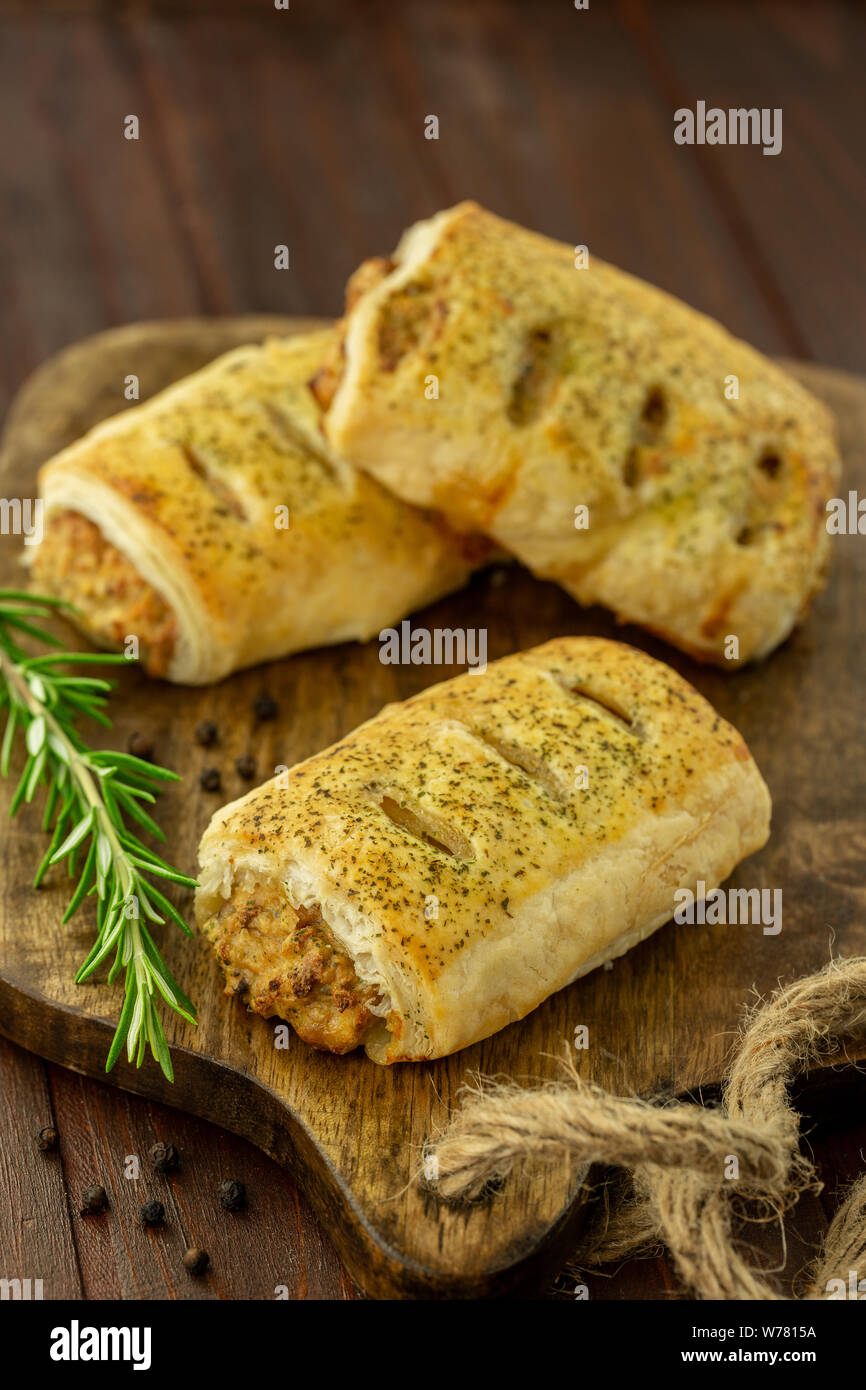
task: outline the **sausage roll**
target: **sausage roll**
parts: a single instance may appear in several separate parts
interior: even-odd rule
[[[138,637],[141,660],[151,674],[186,684],[212,683],[239,668],[319,645],[369,637],[415,608],[463,584],[480,555],[479,543],[457,535],[438,517],[413,509],[336,456],[321,436],[319,407],[306,383],[327,351],[327,332],[239,348],[144,403],[102,423],[43,467],[39,483],[46,505],[47,531],[34,559],[34,578],[39,587],[73,602],[85,631],[101,645],[121,645],[129,634]]]
[[[676,673],[638,650],[600,638],[562,638],[493,663],[484,674],[465,674],[390,707],[337,743],[216,812],[202,839],[195,916],[216,949],[230,993],[239,994],[256,1013],[283,1018],[311,1045],[340,1054],[362,1045],[375,1062],[417,1061],[447,1055],[522,1018],[550,994],[642,940],[673,916],[677,889],[717,885],[768,837],[771,798],[743,739]]]
[[[317,380],[318,397],[329,408],[325,428],[333,445],[411,504],[436,507],[455,523],[487,532],[541,576],[556,580],[583,604],[602,603],[625,621],[640,623],[702,660],[738,662],[765,655],[788,635],[823,580],[826,557],[825,502],[835,489],[839,461],[829,412],[786,373],[713,321],[662,292],[592,257],[586,267],[574,249],[506,222],[469,202],[409,228],[391,260],[368,261],[350,284],[341,355],[328,357]]]

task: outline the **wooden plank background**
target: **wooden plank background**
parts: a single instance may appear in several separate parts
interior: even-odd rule
[[[866,372],[866,254],[862,232],[866,190],[862,74],[866,57],[866,10],[852,3],[601,3],[579,13],[565,0],[436,0],[291,0],[290,11],[276,11],[270,0],[180,0],[176,3],[0,0],[0,409],[44,357],[86,334],[130,320],[195,313],[335,314],[348,272],[366,255],[389,250],[404,224],[467,195],[550,234],[579,242],[709,312],[766,350]],[[205,1124],[75,1076],[0,1041],[0,1275],[51,1273],[54,1293],[71,1296],[272,1298],[279,1285],[292,1297],[356,1297],[336,1256],[286,1175],[251,1147]],[[752,148],[681,148],[672,143],[673,109],[696,102],[783,108],[784,152],[773,159]],[[796,1213],[803,1250],[819,1236],[842,1188],[864,1164],[866,1124],[811,1136],[828,1188]],[[666,1297],[675,1285],[665,1261],[632,1263],[590,1281],[593,1298]],[[226,1219],[213,1197],[222,1176],[242,1177],[252,1194],[247,1214]],[[77,1214],[82,1189],[100,1179],[116,1208],[113,1221],[85,1221]],[[168,1181],[152,1173],[145,1155],[156,1138],[172,1139],[182,1151],[182,1169]],[[140,1202],[154,1195],[166,1202],[170,1223],[159,1236],[143,1232],[134,1219]],[[214,1266],[207,1282],[188,1279],[178,1263],[185,1244],[206,1245]],[[39,1154],[32,1136],[51,1121],[63,1134],[59,1154]],[[139,1182],[117,1180],[127,1154],[142,1160]],[[273,269],[277,243],[291,247],[291,271]],[[123,118],[138,115],[141,139],[122,139]],[[427,114],[439,116],[439,142],[422,138]],[[553,1296],[571,1296],[565,1276]]]

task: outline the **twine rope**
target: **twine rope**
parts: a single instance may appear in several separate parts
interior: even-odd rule
[[[579,1076],[569,1056],[563,1061],[564,1079],[527,1090],[514,1083],[478,1078],[463,1088],[462,1103],[440,1139],[427,1145],[425,1167],[429,1186],[445,1201],[477,1200],[528,1159],[547,1164],[604,1165],[627,1171],[615,1205],[591,1224],[573,1261],[580,1270],[639,1254],[661,1244],[668,1248],[684,1287],[699,1298],[775,1300],[784,1297],[738,1246],[734,1223],[745,1220],[782,1220],[804,1192],[821,1190],[813,1164],[800,1150],[800,1118],[790,1102],[790,1085],[799,1076],[827,1059],[845,1060],[848,1045],[866,1039],[866,957],[835,960],[819,972],[779,989],[751,1010],[743,1023],[718,1109],[683,1101],[651,1101],[613,1094]],[[858,1269],[866,1276],[866,1176],[857,1181],[826,1234],[823,1250],[808,1273],[807,1297],[825,1297],[828,1281]]]

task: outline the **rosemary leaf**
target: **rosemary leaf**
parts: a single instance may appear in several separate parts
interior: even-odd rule
[[[66,601],[14,590],[0,590],[0,708],[8,709],[0,750],[0,775],[8,776],[17,731],[23,732],[26,759],[9,807],[11,816],[45,784],[47,789],[41,827],[51,838],[34,877],[38,887],[52,866],[65,862],[70,878],[78,878],[62,919],[66,923],[89,895],[96,896],[96,934],[91,948],[75,977],[80,984],[114,953],[107,977],[109,984],[125,969],[124,1001],[105,1067],[109,1071],[123,1051],[140,1067],[148,1047],[169,1081],[174,1076],[166,1035],[155,1006],[158,997],[193,1026],[196,1011],[167,968],[145,922],[171,923],[192,935],[180,912],[149,880],[154,874],[184,887],[196,887],[195,880],[170,867],[127,828],[126,817],[156,839],[165,839],[157,823],[139,803],[153,803],[162,784],[179,780],[176,773],[123,752],[89,748],[76,724],[83,717],[109,727],[111,722],[104,710],[113,683],[63,668],[126,663],[124,655],[67,652],[58,638],[38,623],[72,607]],[[58,650],[28,654],[19,645],[18,634]]]

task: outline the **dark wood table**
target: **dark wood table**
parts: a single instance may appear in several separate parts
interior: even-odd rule
[[[581,13],[564,0],[393,1],[293,0],[287,12],[265,0],[0,2],[0,189],[2,193],[0,396],[4,408],[29,371],[65,344],[106,327],[141,318],[262,311],[301,315],[338,313],[344,279],[363,257],[390,250],[404,224],[465,197],[590,250],[680,295],[767,351],[866,372],[866,167],[863,156],[866,12],[855,3],[593,3]],[[286,1173],[253,1148],[219,1129],[52,1066],[0,1040],[0,1251],[2,1263],[48,1275],[56,1296],[110,1297],[348,1298],[359,1295]],[[782,108],[783,153],[765,158],[759,148],[676,146],[672,112],[702,99],[709,105]],[[796,1210],[791,1265],[818,1239],[843,1187],[865,1164],[866,1122],[857,1116],[809,1135],[827,1187]],[[159,1138],[179,1146],[182,1166],[171,1181],[167,1229],[157,1243],[136,1222],[139,1205],[155,1193],[146,1152]],[[676,1289],[664,1259],[609,1269],[589,1282],[592,1298],[667,1297]],[[81,1191],[95,1179],[108,1180],[117,1220],[97,1227],[77,1217]],[[251,1194],[248,1211],[228,1221],[214,1199],[215,1185],[223,1176],[242,1178]],[[206,1281],[179,1279],[177,1253],[192,1241],[209,1249],[213,1270]],[[34,1135],[51,1122],[62,1134],[59,1154],[39,1154]],[[274,269],[274,246],[290,246],[291,269]],[[425,116],[439,116],[439,141],[424,140]],[[123,139],[126,116],[139,119],[139,141]],[[123,1177],[130,1155],[140,1159],[139,1179]],[[573,1296],[564,1276],[553,1296]]]

